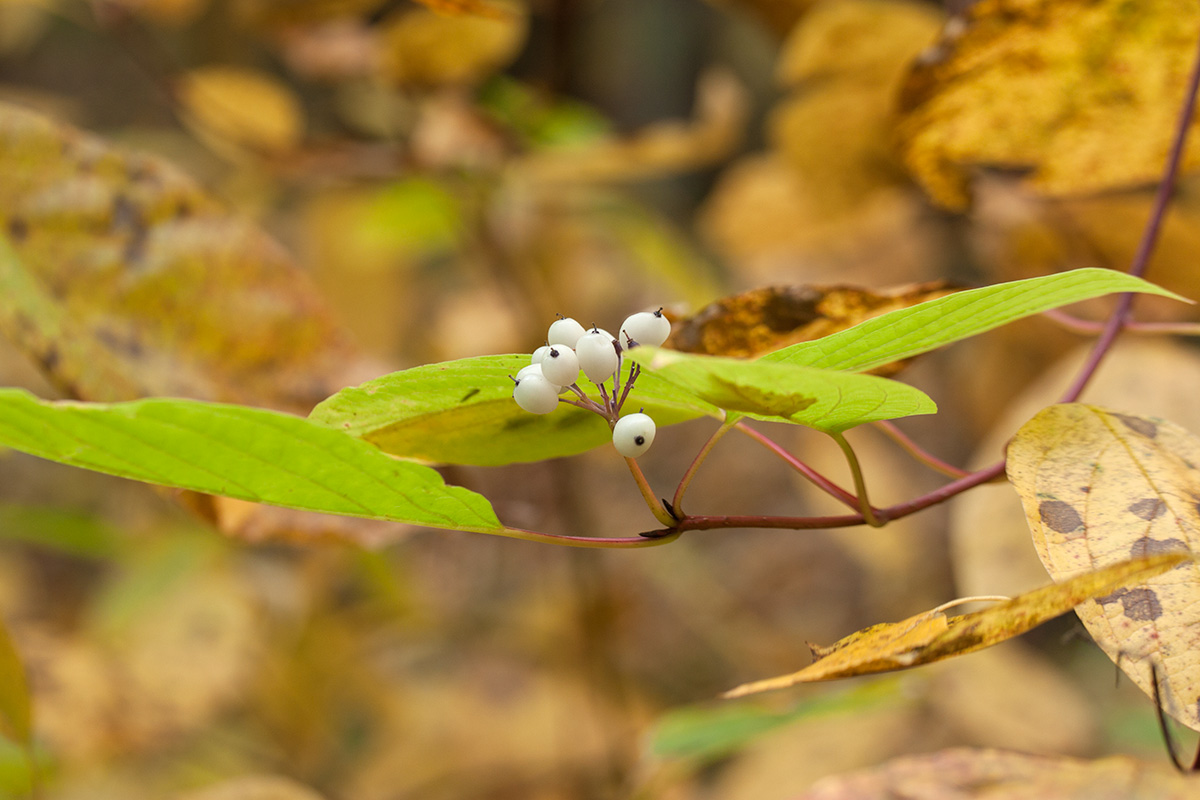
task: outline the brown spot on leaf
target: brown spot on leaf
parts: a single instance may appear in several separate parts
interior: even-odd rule
[[[1134,621],[1155,621],[1162,615],[1162,606],[1156,594],[1153,590],[1143,587],[1132,589],[1121,589],[1109,595],[1098,599],[1101,604],[1108,605],[1118,602],[1122,605],[1125,616]]]
[[[1183,541],[1177,538],[1170,538],[1163,540],[1155,539],[1148,537],[1142,537],[1130,549],[1130,558],[1137,558],[1174,552],[1184,552],[1188,551],[1188,545]]]
[[[1164,502],[1158,498],[1147,498],[1138,501],[1128,506],[1127,510],[1142,519],[1149,521],[1161,516],[1165,511],[1166,507]]]
[[[1121,414],[1112,414],[1131,430],[1148,438],[1153,439],[1157,436],[1158,428],[1155,423],[1147,419]]]
[[[1055,531],[1061,533],[1068,533],[1076,530],[1083,526],[1082,519],[1076,510],[1069,504],[1060,500],[1045,500],[1039,504],[1039,515],[1043,524]]]
[[[13,217],[8,220],[6,227],[8,236],[14,243],[18,244],[24,241],[28,237],[29,231],[29,225],[23,218],[17,217]]]

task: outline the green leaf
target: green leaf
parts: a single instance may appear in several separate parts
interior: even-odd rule
[[[0,734],[26,748],[32,744],[32,707],[30,694],[23,664],[5,625],[0,621]]]
[[[836,433],[867,422],[936,412],[936,406],[928,396],[916,388],[884,378],[785,364],[688,354],[653,348],[636,348],[629,355],[652,371],[643,375],[660,377],[720,408],[759,419],[800,424],[826,432]]]
[[[861,372],[977,335],[1016,320],[1065,305],[1117,292],[1135,292],[1160,295],[1188,302],[1185,298],[1136,277],[1106,269],[1088,268],[955,293],[867,320],[853,327],[817,340],[797,344],[763,356],[759,361],[800,365],[852,372]]]
[[[299,509],[469,531],[496,532],[503,530],[486,498],[465,489],[446,485],[432,468],[393,459],[368,444],[302,418],[263,409],[172,399],[154,399],[112,404],[42,401],[21,390],[0,388],[0,444],[53,461],[146,482]]]
[[[309,419],[363,439],[393,455],[435,462],[482,465],[529,462],[577,454],[608,443],[611,436],[606,422],[597,415],[563,403],[549,415],[534,415],[521,410],[513,400],[511,376],[529,363],[529,355],[490,355],[422,366],[384,376],[340,392],[315,407]],[[644,408],[661,427],[705,415],[719,415],[715,407],[653,375],[642,374],[626,402],[626,408]]]
[[[32,506],[5,503],[0,505],[0,539],[24,542],[81,558],[103,559],[118,555],[126,538],[124,532],[106,523],[94,515],[82,511],[63,508]]]
[[[660,719],[652,734],[650,747],[653,754],[661,758],[690,759],[703,764],[735,754],[764,734],[790,723],[822,714],[843,713],[857,713],[901,698],[899,678],[891,677],[864,683],[852,689],[824,693],[801,701],[789,709],[779,709],[751,703],[723,703],[719,705],[691,706],[673,710]]]

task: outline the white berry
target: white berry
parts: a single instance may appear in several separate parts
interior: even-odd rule
[[[519,381],[532,374],[543,378],[545,377],[540,363],[534,363],[520,369],[516,376],[516,380]]]
[[[579,365],[589,380],[598,385],[612,376],[617,370],[619,363],[618,355],[613,343],[613,337],[606,332],[594,329],[578,339],[576,350]]]
[[[537,373],[531,373],[519,379],[514,387],[513,396],[518,405],[525,411],[536,414],[548,414],[557,407],[559,387]]]
[[[564,345],[550,345],[540,364],[545,378],[558,386],[565,386],[573,384],[577,381],[580,369],[579,360],[575,351]]]
[[[540,364],[543,358],[550,348],[550,345],[542,345],[533,351],[530,364]]]
[[[613,443],[618,452],[626,458],[635,458],[646,452],[654,441],[656,430],[656,425],[650,416],[639,412],[622,417],[616,423],[613,429]]]
[[[671,323],[662,313],[662,308],[653,312],[642,311],[629,316],[621,326],[622,342],[626,336],[639,344],[659,347],[663,344],[671,333]]]
[[[575,349],[579,339],[586,333],[586,329],[574,318],[559,318],[549,326],[547,340],[549,345],[562,344]]]

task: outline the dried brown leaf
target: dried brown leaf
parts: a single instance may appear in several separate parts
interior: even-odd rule
[[[746,684],[724,693],[723,697],[732,698],[807,682],[821,681],[907,668],[969,653],[1015,637],[1071,609],[1086,599],[1119,591],[1138,592],[1121,588],[1163,573],[1192,558],[1187,554],[1172,552],[1125,561],[1054,584],[997,604],[982,611],[950,617],[943,613],[948,604],[899,622],[874,625],[850,635],[827,647],[810,645],[815,662],[796,673]],[[953,602],[957,605],[972,598]]]
[[[798,342],[814,340],[853,326],[871,317],[947,295],[955,290],[946,281],[936,281],[876,292],[848,286],[788,286],[759,288],[718,300],[688,317],[672,317],[672,335],[665,346],[684,352],[741,357],[755,357]],[[898,364],[876,371],[890,374],[898,370]]]
[[[1123,414],[1080,403],[1050,406],[1028,422],[1011,441],[1008,451],[1009,477],[1021,497],[1039,556],[1051,575],[1060,580],[1128,558],[1197,546],[1200,529],[1200,439],[1166,420]],[[1157,666],[1165,711],[1193,729],[1200,730],[1200,570],[1194,562],[1136,588],[1120,590],[1080,606],[1076,611],[1100,647],[1148,694],[1152,694],[1151,661]]]

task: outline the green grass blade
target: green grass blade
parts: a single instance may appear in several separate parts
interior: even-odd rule
[[[935,349],[982,333],[1016,320],[1065,305],[1113,293],[1132,292],[1155,294],[1185,301],[1183,297],[1136,277],[1106,269],[1089,268],[959,292],[867,320],[851,328],[814,341],[797,344],[763,356],[759,361],[800,365],[852,372],[860,372]]]
[[[488,465],[529,462],[577,454],[608,443],[611,437],[607,424],[598,415],[564,404],[548,415],[534,415],[521,410],[512,399],[512,381],[508,378],[529,363],[529,355],[491,355],[427,365],[386,375],[357,387],[344,389],[314,408],[309,419],[363,439],[393,455],[435,462]],[[713,406],[653,375],[641,376],[625,407],[643,408],[662,426],[717,413]]]
[[[636,348],[629,355],[652,371],[646,374],[659,377],[722,409],[764,420],[800,424],[826,432],[840,432],[863,423],[937,412],[935,403],[920,390],[905,384],[879,377],[785,364],[686,354],[663,349]]]
[[[447,486],[435,470],[421,465],[394,460],[367,443],[302,418],[263,409],[172,399],[154,399],[112,404],[42,401],[21,390],[0,388],[0,444],[53,461],[150,483],[299,509],[470,531],[495,532],[503,529],[486,498],[460,487]]]

